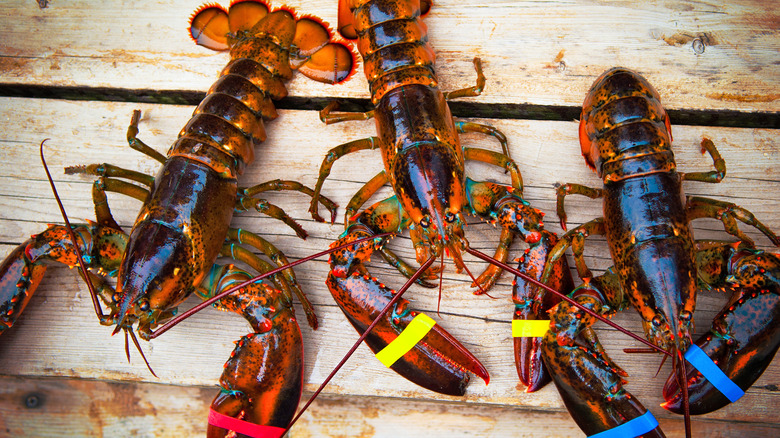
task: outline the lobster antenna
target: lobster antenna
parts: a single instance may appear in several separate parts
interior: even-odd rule
[[[625,334],[646,345],[652,349],[668,356],[673,354],[622,327],[599,314],[581,305],[566,295],[554,289],[518,270],[488,255],[467,246],[465,250],[476,257],[501,268],[527,281],[552,293],[591,316]]]
[[[420,267],[406,282],[396,293],[367,328],[333,370],[325,379],[320,386],[311,397],[286,428],[285,433],[290,429],[306,410],[329,382],[341,368],[356,350],[359,346],[367,337],[382,317],[390,311],[401,298],[403,294],[417,279],[436,260],[434,255],[424,262]]]
[[[103,313],[95,291],[82,257],[82,254],[77,242],[76,237],[62,203],[44,157],[44,143],[51,139],[47,138],[40,143],[39,150],[40,158],[55,199],[57,203],[66,226],[67,231],[70,239],[73,244],[74,250],[77,256],[78,266],[90,292],[95,312],[99,319],[103,320],[105,316]]]
[[[55,199],[57,203],[66,226],[67,231],[74,248],[77,258],[79,269],[90,292],[96,314],[101,321],[105,319],[103,312],[97,297],[94,287],[83,259],[81,251],[77,243],[76,237],[62,203],[44,157],[44,144],[49,138],[42,141],[39,147],[40,158]],[[130,331],[134,343],[150,372],[156,377],[158,377],[151,368],[150,364],[145,356],[137,339],[134,333]],[[125,349],[128,360],[130,363],[129,345],[127,335],[128,331],[127,327],[123,327],[126,333],[125,344]]]
[[[327,255],[336,251],[371,240],[384,238],[392,235],[392,233],[381,233],[346,243],[308,256],[285,265],[266,272],[249,279],[218,294],[211,298],[200,303],[187,311],[180,314],[168,321],[150,334],[149,339],[153,339],[161,335],[190,316],[211,305],[217,301],[248,285],[280,272],[324,255]]]
[[[678,381],[683,394],[683,407],[685,430],[686,438],[690,438],[692,435],[690,414],[689,397],[687,379],[687,374],[685,362],[686,360],[680,351],[677,349],[677,358],[679,362],[678,371],[679,369]]]
[[[153,370],[143,351],[137,338],[135,332],[134,332],[126,327],[124,329],[126,337],[126,350],[129,363],[130,361],[128,343],[127,337],[129,336],[132,340],[144,362],[147,368],[150,372],[155,378],[159,378]]]
[[[444,251],[442,251],[440,265],[439,286],[439,290],[437,304],[437,314],[440,318],[440,306],[442,295],[443,280],[444,262]]]

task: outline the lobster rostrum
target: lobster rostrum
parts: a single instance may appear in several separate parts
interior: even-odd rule
[[[712,332],[696,342],[731,381],[746,390],[771,361],[780,341],[777,325],[778,256],[754,249],[753,241],[737,227],[737,220],[754,227],[779,246],[780,239],[749,212],[733,204],[700,197],[683,197],[682,181],[720,182],[726,173],[725,163],[709,138],[702,141],[702,152],[708,152],[714,160],[715,171],[694,173],[678,173],[674,160],[670,124],[657,92],[636,72],[616,67],[599,76],[585,100],[580,123],[580,140],[584,158],[605,182],[602,189],[567,183],[558,187],[558,214],[565,230],[566,215],[563,202],[566,195],[574,193],[603,199],[604,216],[568,231],[551,251],[542,279],[549,275],[554,264],[571,246],[579,275],[584,283],[570,294],[576,301],[603,315],[611,315],[632,305],[640,315],[647,340],[671,353],[674,371],[664,391],[665,408],[686,414],[686,432],[690,434],[688,413],[704,413],[728,403],[724,396],[696,370],[703,369],[702,360],[694,360],[689,354],[697,290],[722,288],[734,292],[731,301],[715,320]],[[542,347],[544,360],[568,409],[582,430],[589,435],[609,430],[620,431],[621,436],[664,436],[649,411],[624,388],[626,373],[609,358],[591,328],[594,320],[563,302],[551,314],[551,329],[544,337]],[[605,235],[615,266],[595,278],[583,260],[584,239],[593,234]],[[695,242],[689,224],[692,220],[704,217],[720,219],[729,233],[740,239],[741,243]]]
[[[385,168],[355,194],[346,209],[345,231],[333,247],[383,233],[399,233],[408,228],[420,266],[429,266],[432,259],[449,255],[459,272],[465,267],[461,253],[471,251],[464,233],[465,215],[470,214],[500,225],[502,232],[495,258],[505,263],[513,238],[517,235],[529,244],[551,248],[557,238],[543,228],[542,213],[531,207],[522,197],[522,180],[516,164],[508,155],[504,135],[488,125],[454,121],[446,101],[451,98],[480,95],[485,81],[479,58],[474,60],[478,78],[476,86],[447,93],[440,91],[434,67],[434,53],[428,41],[427,29],[421,18],[432,5],[428,1],[348,0],[339,2],[339,30],[345,38],[357,39],[374,109],[366,113],[335,112],[335,103],[321,111],[321,119],[326,123],[374,118],[379,136],[349,142],[332,149],[323,162],[315,190],[318,194],[335,160],[355,151],[380,149]],[[331,268],[327,281],[330,292],[354,327],[362,334],[377,317],[376,327],[366,338],[367,345],[377,354],[395,340],[418,315],[405,300],[399,300],[388,314],[380,317],[380,312],[398,293],[370,275],[364,263],[377,251],[405,276],[411,278],[415,269],[384,246],[384,240],[369,241],[333,252],[329,260]],[[450,395],[462,395],[469,380],[468,371],[488,381],[488,373],[479,361],[436,323],[419,342],[389,366],[404,377],[428,389]],[[465,176],[465,160],[482,161],[505,169],[511,176],[512,186],[475,181]],[[480,132],[495,137],[503,145],[504,153],[460,146],[459,133]],[[483,291],[491,287],[502,271],[491,265],[473,284]],[[381,187],[389,182],[395,194],[357,213],[361,206]],[[440,267],[423,270],[418,284],[435,287],[427,281],[438,277]],[[314,196],[310,211],[317,218],[317,200]]]

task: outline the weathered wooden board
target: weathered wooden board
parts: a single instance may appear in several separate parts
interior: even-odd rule
[[[433,424],[463,424],[462,436],[516,436],[516,429],[550,424],[544,418],[562,418],[562,403],[552,386],[530,395],[520,389],[512,361],[510,278],[504,277],[494,291],[495,299],[471,296],[468,279],[449,268],[445,274],[440,315],[436,315],[438,292],[416,287],[407,294],[416,307],[434,316],[484,362],[491,375],[491,384],[473,382],[464,398],[445,397],[421,389],[385,369],[363,346],[327,388],[325,394],[357,400],[342,416],[360,415],[358,423],[345,422],[342,430],[334,420],[325,420],[328,404],[310,421],[311,435],[386,436],[397,431],[396,418],[387,411],[398,408],[412,417],[452,409],[460,414],[474,409],[491,418],[495,409],[498,425],[493,429],[480,420],[455,423],[451,416],[437,418]],[[143,109],[140,137],[163,153],[190,115],[193,107],[0,98],[0,250],[2,256],[49,222],[62,223],[37,158],[38,143],[47,136],[46,154],[67,210],[74,220],[93,217],[90,193],[92,178],[61,175],[62,166],[93,162],[110,162],[154,174],[157,164],[125,146],[125,131],[132,109]],[[154,379],[134,352],[131,365],[124,359],[124,339],[97,325],[87,292],[75,272],[53,267],[19,324],[6,334],[0,344],[0,374],[35,378],[45,376],[205,386],[215,385],[234,341],[248,329],[238,317],[209,309],[143,347],[160,379]],[[773,130],[675,126],[676,155],[681,169],[710,170],[711,159],[698,153],[702,135],[712,137],[728,164],[728,175],[722,184],[685,183],[688,193],[727,199],[750,209],[772,229],[780,229],[777,207],[780,202],[780,132]],[[576,123],[514,120],[486,120],[507,133],[513,157],[518,160],[525,180],[527,200],[548,214],[547,226],[556,232],[553,184],[562,180],[597,185],[599,180],[586,168],[578,152]],[[269,140],[258,148],[258,161],[248,170],[242,183],[251,184],[275,178],[295,179],[313,185],[320,161],[330,147],[374,133],[372,121],[323,126],[312,111],[282,111],[280,118],[268,124]],[[313,392],[357,335],[341,315],[324,286],[327,264],[316,260],[297,270],[300,280],[320,316],[321,328],[315,332],[302,326],[306,352],[306,389]],[[286,193],[268,198],[299,219],[312,236],[306,242],[296,238],[291,228],[257,214],[240,213],[233,224],[265,235],[295,260],[325,247],[341,232],[341,225],[318,224],[308,218],[306,197]],[[715,429],[725,431],[725,421],[746,423],[744,431],[778,431],[775,412],[780,366],[776,360],[741,402],[695,420],[694,431],[705,436]],[[659,357],[628,358],[621,349],[634,344],[608,328],[599,331],[612,356],[632,374],[630,387],[657,416],[670,424],[671,436],[681,436],[681,420],[658,408],[661,387],[669,365],[654,379]],[[345,158],[336,165],[323,193],[344,205],[354,191],[382,167],[377,154],[365,151]],[[488,225],[477,223],[467,228],[468,239],[476,249],[491,251],[499,234]],[[599,202],[573,197],[567,201],[571,225],[599,215]],[[109,196],[118,221],[129,228],[139,208],[138,201]],[[696,317],[700,333],[723,302],[723,297],[706,295],[700,298]],[[717,220],[701,220],[694,225],[697,237],[727,238]],[[587,261],[599,270],[608,266],[604,242],[594,239]],[[473,178],[506,181],[502,172],[489,166],[469,166]],[[372,271],[397,288],[402,282],[397,274],[377,261]],[[410,242],[406,237],[394,239],[393,246],[402,257],[413,259]],[[478,135],[465,135],[464,144],[496,148],[495,142]],[[616,317],[617,322],[639,332],[637,316],[627,313]],[[363,409],[370,403],[361,397],[379,396],[376,420]],[[170,404],[163,389],[154,389],[148,403]],[[0,404],[5,424],[15,424],[13,408]],[[526,410],[546,411],[531,425],[526,424]],[[565,423],[558,436],[580,436],[571,423]],[[193,403],[205,403],[209,396],[184,390]],[[744,227],[765,248],[767,239]],[[409,405],[408,399],[439,402],[434,404]],[[530,437],[548,433],[544,428],[530,431]],[[88,383],[68,381],[62,385],[80,387]],[[54,423],[38,425],[68,431]],[[480,264],[468,258],[474,272]],[[24,385],[8,391],[24,391]]]
[[[667,106],[673,109],[780,111],[780,17],[777,9],[762,1],[709,2],[689,1],[602,2],[597,0],[559,1],[530,1],[502,0],[489,2],[438,0],[426,20],[438,59],[437,65],[444,88],[451,89],[474,83],[472,57],[482,57],[488,81],[486,92],[472,102],[556,105],[581,105],[584,93],[597,75],[606,69],[618,65],[636,69],[648,77],[661,94]],[[13,0],[0,3],[0,83],[166,90],[206,90],[226,61],[224,55],[212,53],[190,42],[187,19],[201,1],[80,1],[56,0],[43,10],[32,0]],[[346,84],[331,88],[298,77],[290,86],[292,96],[368,97],[364,76],[360,75]],[[335,0],[290,0],[283,2],[305,13],[315,14],[335,25],[337,10]]]
[[[211,387],[183,386],[143,383],[138,384],[53,378],[0,377],[0,428],[10,436],[48,436],[174,438],[205,435],[207,407],[214,391]],[[471,404],[438,403],[380,398],[352,398],[336,396],[323,396],[304,414],[290,434],[290,438],[333,437],[389,438],[418,436],[556,438],[581,437],[581,432],[566,413],[537,411],[512,407]],[[695,421],[695,428],[700,437],[722,438],[738,436],[775,437],[778,429],[771,425]],[[660,423],[669,436],[683,436],[680,422],[661,419]]]

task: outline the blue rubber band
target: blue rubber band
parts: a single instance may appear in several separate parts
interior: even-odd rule
[[[647,411],[646,413],[627,422],[608,430],[589,436],[589,438],[633,438],[649,432],[658,427],[658,423],[650,411]]]
[[[742,389],[726,376],[724,372],[695,344],[690,346],[685,355],[686,359],[717,389],[732,402],[739,400],[745,393]]]

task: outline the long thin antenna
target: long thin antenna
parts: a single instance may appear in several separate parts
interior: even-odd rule
[[[95,312],[99,319],[103,320],[105,316],[103,313],[93,285],[89,277],[88,272],[83,260],[82,254],[77,242],[76,237],[62,203],[44,157],[44,143],[51,139],[47,138],[42,141],[39,148],[40,158],[55,199],[65,223],[67,232],[72,242],[77,258],[79,268],[90,292]]]
[[[576,307],[591,316],[599,320],[655,350],[671,357],[671,353],[622,327],[615,323],[578,303],[564,294],[544,284],[522,272],[483,253],[467,246],[465,249],[468,253],[487,262],[495,265],[521,278],[558,296],[563,300]]]
[[[352,241],[311,255],[274,269],[256,276],[224,291],[207,300],[200,303],[182,314],[178,315],[161,326],[155,331],[150,334],[149,339],[153,339],[161,335],[188,317],[211,305],[215,302],[248,285],[287,269],[298,265],[327,254],[367,241],[377,239],[382,239],[393,234],[391,233],[382,233]]]

